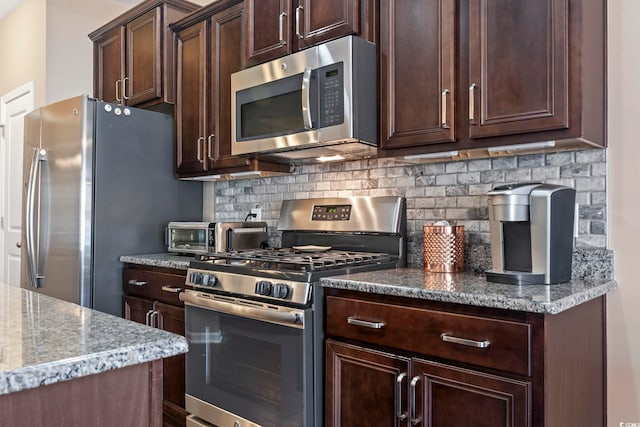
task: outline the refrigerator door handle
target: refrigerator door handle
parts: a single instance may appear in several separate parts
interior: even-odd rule
[[[25,226],[27,259],[30,287],[39,288],[43,286],[44,276],[38,273],[38,269],[40,254],[39,246],[40,240],[39,232],[40,220],[39,211],[37,216],[38,220],[38,224],[36,224],[35,206],[36,192],[36,183],[40,181],[41,169],[41,162],[46,161],[46,151],[37,147],[34,151],[29,174],[27,189],[26,219]],[[40,193],[40,184],[38,185],[38,193]],[[36,237],[36,229],[39,233]],[[38,198],[40,201],[40,194],[38,194]]]

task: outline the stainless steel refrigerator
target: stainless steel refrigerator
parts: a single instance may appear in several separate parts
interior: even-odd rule
[[[164,231],[169,221],[196,221],[202,219],[202,183],[175,180],[174,174],[174,123],[171,115],[97,101],[84,95],[59,102],[31,112],[25,117],[24,172],[21,287],[119,316],[122,312],[122,265],[119,261],[120,255],[166,252]]]

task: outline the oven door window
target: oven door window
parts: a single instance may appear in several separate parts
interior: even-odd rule
[[[240,118],[237,122],[236,134],[238,142],[292,134],[306,131],[303,116],[303,73],[256,86],[236,92],[236,117]],[[318,105],[318,85],[314,72],[310,75],[309,105],[312,123],[311,129],[317,129]]]
[[[170,231],[170,243],[172,249],[185,250],[196,250],[206,252],[208,240],[207,242],[208,229],[192,229],[172,228]]]
[[[190,346],[186,364],[186,384],[187,394],[266,427],[300,427],[303,423],[305,406],[304,397],[304,371],[303,362],[304,330],[222,313],[193,306],[186,306],[186,331]]]

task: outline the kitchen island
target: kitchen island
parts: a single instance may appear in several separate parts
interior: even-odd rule
[[[162,422],[162,359],[186,352],[189,346],[183,337],[29,291],[0,283],[0,412],[6,425],[126,426],[160,426]]]

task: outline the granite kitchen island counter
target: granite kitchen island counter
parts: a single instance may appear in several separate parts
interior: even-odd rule
[[[470,273],[428,273],[418,268],[399,268],[323,278],[321,282],[323,287],[351,290],[367,293],[397,296],[444,302],[547,314],[556,314],[603,295],[617,288],[618,284],[613,280],[573,280],[567,283],[554,285],[535,285],[519,286],[486,282],[484,276]]]
[[[113,425],[113,417],[125,416],[127,425],[156,425],[156,419],[161,419],[162,389],[162,359],[186,352],[189,346],[183,337],[16,287],[0,284],[0,412],[12,419],[20,419],[23,425],[45,425],[39,423],[47,420],[48,425]],[[110,410],[114,411],[107,423],[103,416]],[[69,407],[77,399],[82,399],[82,403]]]

